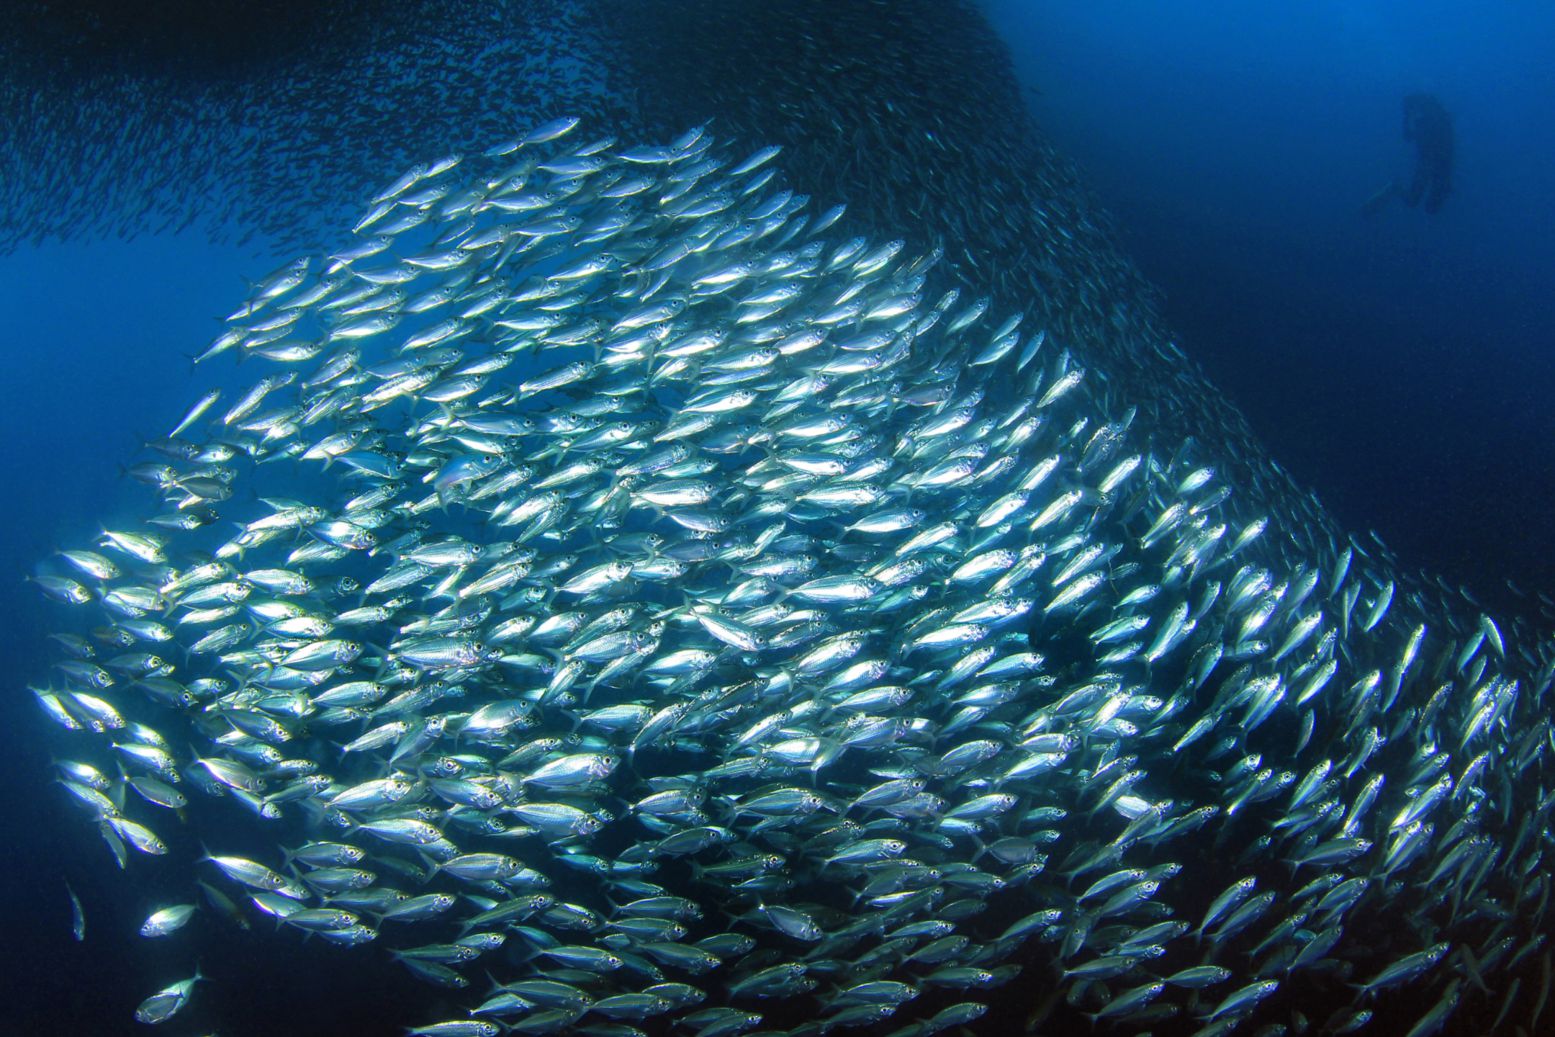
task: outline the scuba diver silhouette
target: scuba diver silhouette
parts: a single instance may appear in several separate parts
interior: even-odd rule
[[[1393,196],[1399,196],[1409,207],[1421,206],[1430,214],[1438,211],[1450,190],[1453,158],[1453,128],[1447,112],[1434,96],[1424,93],[1412,93],[1403,100],[1404,139],[1415,144],[1417,155],[1413,176],[1407,190],[1397,181],[1393,181],[1367,201],[1362,210],[1368,215],[1378,212]]]

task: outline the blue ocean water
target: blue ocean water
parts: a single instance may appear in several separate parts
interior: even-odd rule
[[[1247,4],[1218,0],[1166,5],[1137,0],[1095,5],[988,0],[987,9],[1010,46],[1038,123],[1083,169],[1085,178],[1114,217],[1126,250],[1161,292],[1161,310],[1183,347],[1247,416],[1270,452],[1353,530],[1375,529],[1407,568],[1434,572],[1505,608],[1517,605],[1505,578],[1528,594],[1555,586],[1555,526],[1546,517],[1555,489],[1555,307],[1555,149],[1555,11],[1534,2],[1471,6],[1442,2]],[[1451,117],[1457,141],[1452,193],[1435,215],[1395,202],[1369,218],[1362,203],[1391,179],[1409,180],[1415,151],[1402,137],[1401,100],[1417,90],[1437,95]]]
[[[8,836],[0,849],[0,866],[13,884],[6,916],[15,935],[3,949],[4,1000],[0,1015],[6,1033],[131,1033],[133,1008],[148,993],[188,976],[193,961],[238,956],[244,969],[223,972],[223,1010],[215,1019],[196,999],[179,1032],[249,1015],[256,1033],[275,1032],[278,992],[303,1009],[302,1033],[349,1033],[353,1019],[371,1028],[375,1019],[363,1007],[384,1004],[383,1029],[394,1019],[392,988],[371,970],[335,975],[317,966],[318,945],[290,948],[285,958],[266,953],[261,934],[192,930],[189,944],[144,940],[135,931],[152,908],[187,899],[189,890],[153,884],[154,870],[119,871],[93,828],[75,812],[55,782],[50,758],[69,744],[38,713],[25,685],[48,676],[48,633],[60,628],[60,617],[24,578],[61,545],[91,542],[103,524],[130,519],[144,509],[144,489],[122,473],[148,437],[166,434],[213,375],[208,368],[195,380],[189,357],[213,336],[222,319],[246,295],[246,281],[275,265],[258,247],[216,246],[200,234],[50,244],[0,257],[0,319],[6,327],[7,376],[0,384],[4,450],[0,452],[0,476],[10,488],[0,543],[0,611],[6,618],[0,644],[12,667],[3,706],[5,774],[0,810]],[[84,904],[87,940],[73,941],[67,882]],[[216,382],[245,376],[226,368]]]
[[[1182,346],[1247,415],[1273,454],[1352,528],[1375,528],[1406,563],[1466,584],[1487,600],[1504,601],[1506,577],[1530,592],[1554,587],[1555,415],[1543,404],[1555,387],[1555,304],[1548,289],[1555,266],[1555,155],[1552,151],[1555,16],[1525,3],[1491,11],[1434,3],[1322,4],[1265,8],[1231,3],[1038,5],[989,0],[988,8],[1012,49],[1040,124],[1080,163],[1132,256],[1162,292],[1161,310]],[[0,258],[0,326],[8,371],[0,386],[0,485],[9,488],[0,522],[0,638],[12,676],[3,707],[5,839],[0,864],[10,881],[12,938],[0,954],[9,996],[0,1014],[13,1033],[130,1033],[126,1010],[148,991],[186,975],[190,947],[148,946],[132,929],[166,891],[124,881],[94,833],[66,810],[47,763],[56,743],[22,686],[52,658],[45,644],[55,613],[24,580],[38,559],[143,506],[142,490],[120,471],[147,438],[165,433],[213,377],[189,364],[254,280],[286,258],[259,243],[222,247],[190,233],[36,246]],[[391,1032],[405,981],[358,957],[347,970],[325,966],[341,951],[295,940],[281,958],[256,936],[246,970],[223,973],[223,1033],[261,1033],[284,1017],[292,1034]],[[1412,152],[1399,136],[1399,98],[1417,88],[1435,92],[1453,115],[1459,147],[1454,193],[1433,217],[1396,205],[1367,220],[1359,207],[1388,178],[1408,176]],[[73,942],[65,879],[86,905],[88,943]],[[218,1022],[196,1002],[178,1032]],[[245,934],[194,938],[247,941]],[[248,376],[222,368],[235,386]]]
[[[239,365],[191,364],[258,280],[282,260],[260,240],[238,245],[215,243],[202,233],[184,233],[46,244],[0,258],[0,319],[14,335],[6,345],[14,376],[0,382],[4,450],[0,452],[0,476],[12,487],[0,542],[0,613],[7,617],[0,644],[14,668],[0,714],[6,757],[0,816],[11,837],[0,846],[0,867],[15,885],[7,922],[20,936],[0,949],[0,974],[5,976],[0,1025],[6,1033],[110,1035],[147,1030],[130,1018],[140,1000],[202,966],[221,986],[218,1001],[197,997],[170,1027],[183,1034],[269,1035],[285,1030],[299,1037],[394,1033],[428,1011],[427,997],[381,960],[341,968],[343,949],[316,940],[276,942],[266,927],[190,927],[175,939],[145,940],[136,931],[153,909],[192,900],[187,885],[162,881],[138,859],[121,872],[93,827],[58,788],[51,760],[74,744],[40,715],[26,684],[48,679],[49,633],[62,628],[61,614],[24,579],[61,546],[91,543],[101,529],[144,516],[146,488],[125,473],[125,466],[145,458],[143,443],[165,434],[207,388],[245,389],[254,375]],[[243,839],[218,817],[199,818],[197,801],[189,824],[159,831],[179,852],[198,850],[195,830],[206,839]],[[73,940],[68,885],[82,900],[87,940]]]

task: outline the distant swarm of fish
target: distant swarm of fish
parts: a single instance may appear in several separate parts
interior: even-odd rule
[[[570,111],[628,126],[629,120],[593,23],[597,15],[568,0],[338,0],[157,4],[127,12],[124,4],[14,0],[6,9],[6,32],[0,35],[0,108],[9,114],[8,130],[0,148],[0,255],[39,242],[189,229],[216,240],[259,241],[286,254],[315,250],[385,181],[439,149],[479,147],[547,112]],[[233,33],[233,23],[260,22],[252,33]]]
[[[1172,436],[1123,406],[1064,338],[951,284],[941,255],[849,233],[842,214],[783,187],[777,147],[731,156],[701,127],[661,146],[626,146],[562,118],[478,155],[418,165],[378,195],[344,247],[266,277],[203,355],[264,368],[244,392],[206,393],[134,474],[155,488],[161,508],[55,560],[37,583],[79,616],[37,701],[72,737],[59,777],[124,867],[175,869],[191,895],[150,915],[141,934],[158,939],[233,912],[276,919],[278,940],[312,937],[392,958],[428,984],[468,993],[464,1015],[411,1025],[416,1035],[883,1032],[918,1037],[978,1021],[1018,972],[1105,1031],[1315,1033],[1441,1032],[1459,1008],[1534,1030],[1550,984],[1551,659],[1546,646],[1506,637],[1490,616],[1445,608],[1356,542],[1314,539],[1291,515],[1250,513],[1193,440]],[[170,854],[165,834],[192,800],[270,850]],[[148,997],[135,1018],[158,1024],[194,997],[196,976]]]

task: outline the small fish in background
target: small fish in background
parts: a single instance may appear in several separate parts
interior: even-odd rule
[[[7,212],[0,222],[0,254],[44,240],[89,240],[108,230],[127,236],[186,231],[258,249],[278,243],[287,253],[313,247],[384,180],[447,146],[449,132],[473,140],[496,139],[540,110],[614,111],[622,106],[610,84],[597,13],[561,0],[516,3],[456,0],[457,6],[430,18],[416,6],[340,2],[332,32],[314,32],[238,4],[232,18],[190,20],[174,9],[129,10],[113,2],[97,5],[92,17],[48,3],[17,10],[7,31],[7,52],[29,56],[0,70],[0,95],[29,98],[27,114],[4,145],[14,175],[4,186]],[[181,38],[219,64],[229,90],[216,98],[198,81],[169,80],[154,57],[171,38]],[[63,81],[44,70],[68,67],[88,56],[125,64],[127,74],[83,84]],[[431,87],[460,77],[491,83],[506,74],[523,87],[504,92],[468,90],[450,95]],[[268,153],[275,182],[258,184],[232,156],[245,149]],[[322,80],[346,62],[363,56],[345,93],[337,98]],[[164,104],[143,103],[152,83],[160,84]],[[386,135],[380,116],[394,111],[396,128]],[[255,290],[274,290],[285,279],[269,278]],[[245,57],[227,61],[235,47]]]
[[[79,942],[84,941],[86,930],[86,921],[83,908],[80,899],[67,881],[65,885],[71,906],[72,918],[71,929],[74,939]]]

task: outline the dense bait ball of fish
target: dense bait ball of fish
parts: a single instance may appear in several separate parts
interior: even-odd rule
[[[971,0],[838,0],[821,5],[802,0],[640,0],[603,7],[600,20],[606,44],[635,90],[637,121],[652,130],[615,129],[622,137],[666,139],[708,119],[721,137],[782,146],[789,186],[818,199],[846,202],[854,233],[906,242],[909,252],[944,251],[936,274],[1005,313],[1019,311],[1065,344],[1091,373],[1090,387],[1118,411],[1137,407],[1137,420],[1173,443],[1193,436],[1200,464],[1212,465],[1252,514],[1281,512],[1287,532],[1311,557],[1345,535],[1327,511],[1276,462],[1236,408],[1177,344],[1157,310],[1157,294],[1116,241],[1113,223],[1072,161],[1047,138],[1029,110],[1007,46]]]
[[[190,898],[147,919],[147,937],[232,914],[273,916],[281,940],[307,935],[392,957],[425,982],[461,990],[488,973],[497,986],[411,1033],[819,1033],[874,1024],[908,1037],[970,1023],[1021,969],[1100,1025],[1184,1033],[1364,1031],[1374,1014],[1406,1013],[1423,1036],[1542,960],[1545,982],[1551,662],[1504,638],[1492,618],[1431,611],[1424,594],[1351,542],[1308,557],[1278,515],[1246,515],[1191,441],[1166,441],[1116,402],[1057,337],[936,281],[938,256],[848,234],[844,214],[783,189],[774,147],[732,158],[701,128],[659,147],[596,140],[565,118],[475,156],[421,164],[379,194],[346,248],[266,277],[201,359],[235,355],[266,372],[243,391],[205,394],[136,473],[161,495],[161,511],[58,558],[39,585],[83,617],[38,701],[76,740],[60,776],[121,860],[147,853],[189,881]],[[167,853],[173,811],[194,801],[248,827],[262,855],[211,843],[199,860]],[[192,979],[151,996],[137,1017],[158,1023],[195,997]],[[1534,1019],[1533,982],[1501,1009]]]

